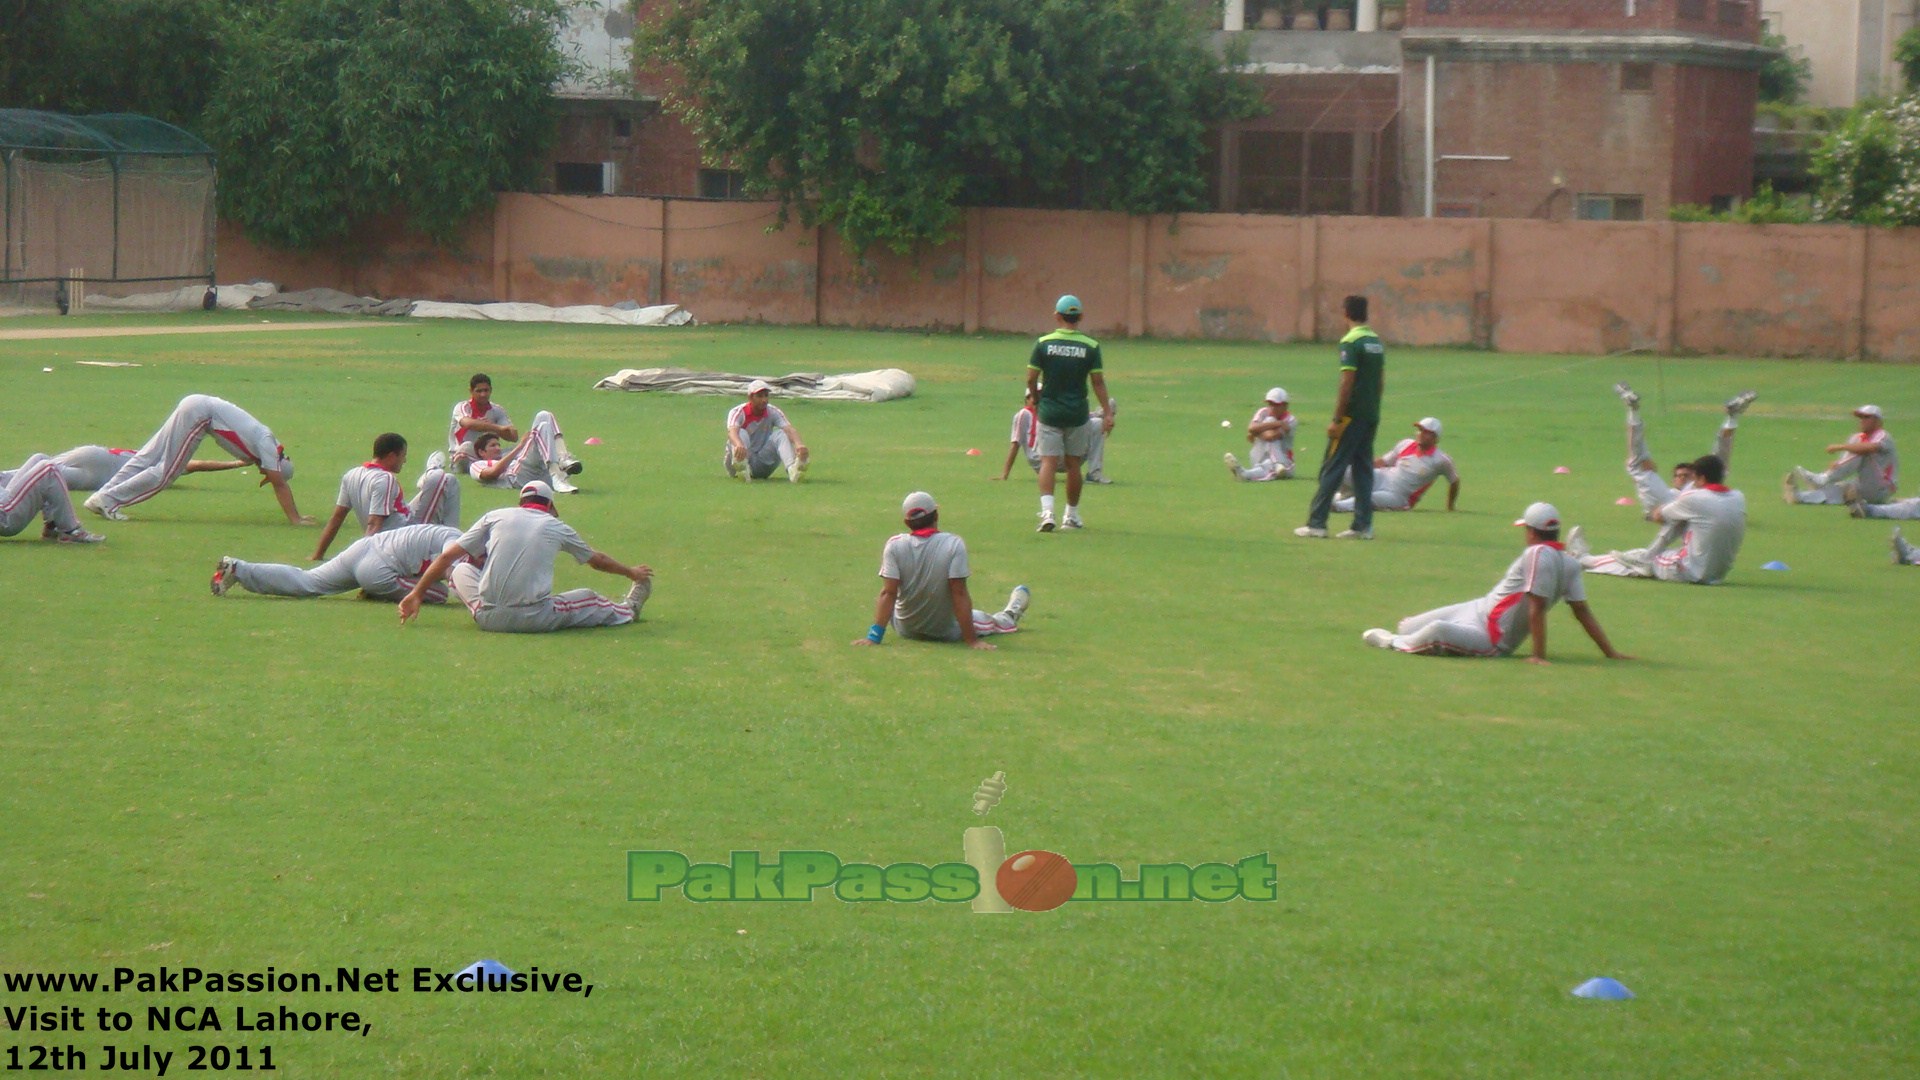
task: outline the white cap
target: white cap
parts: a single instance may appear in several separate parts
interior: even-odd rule
[[[1437,436],[1441,435],[1442,429],[1441,421],[1433,417],[1426,417],[1417,422],[1416,427],[1428,431]]]
[[[284,448],[279,448],[279,458],[274,470],[280,474],[282,480],[288,482],[292,479],[294,468],[292,461],[285,453]]]
[[[530,481],[520,489],[520,499],[524,500],[535,497],[543,499],[551,504],[554,499],[554,491],[547,483],[540,481]]]
[[[747,385],[747,394],[750,395],[763,391],[770,391],[771,387],[769,383],[761,379],[754,379]]]
[[[1284,388],[1276,386],[1269,390],[1265,397],[1265,402],[1276,404],[1286,404],[1290,400],[1287,392]]]
[[[1857,417],[1865,417],[1882,418],[1882,410],[1876,405],[1868,404],[1856,408],[1853,413]]]
[[[920,514],[936,512],[938,508],[935,499],[930,493],[923,491],[916,491],[909,494],[902,503],[902,512],[904,517],[910,517]]]
[[[1544,502],[1535,502],[1528,506],[1521,518],[1512,523],[1517,526],[1525,526],[1542,531],[1560,529],[1560,516],[1557,510],[1552,504]]]

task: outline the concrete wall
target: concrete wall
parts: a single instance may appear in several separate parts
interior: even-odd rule
[[[324,254],[295,255],[261,249],[224,226],[219,239],[219,281],[269,279],[288,289],[329,286],[367,295],[476,301],[502,299],[549,303],[679,302],[703,321],[1036,333],[1051,326],[1051,303],[1063,291],[1082,296],[1092,333],[1264,341],[1331,340],[1341,331],[1339,300],[1354,291],[1372,297],[1376,329],[1396,344],[1478,346],[1518,352],[1602,353],[1624,350],[1920,360],[1920,231],[1813,226],[1260,216],[1217,214],[1143,217],[1068,211],[974,210],[948,243],[904,257],[881,253],[860,261],[833,233],[776,223],[772,204],[506,194],[447,251],[387,227]]]

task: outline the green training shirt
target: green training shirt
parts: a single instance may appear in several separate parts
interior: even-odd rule
[[[1098,342],[1076,330],[1060,329],[1037,339],[1028,366],[1041,372],[1042,386],[1038,404],[1038,418],[1043,425],[1063,429],[1081,426],[1089,421],[1088,382],[1090,374],[1102,370],[1102,357]]]
[[[1364,324],[1352,329],[1341,339],[1339,357],[1340,369],[1356,371],[1355,380],[1348,400],[1348,416],[1357,421],[1379,422],[1384,370],[1384,348],[1377,334]]]

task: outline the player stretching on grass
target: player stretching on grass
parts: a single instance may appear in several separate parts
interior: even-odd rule
[[[1380,628],[1365,630],[1362,641],[1373,646],[1416,654],[1483,657],[1510,655],[1531,636],[1534,646],[1527,662],[1547,664],[1547,613],[1563,598],[1602,654],[1611,659],[1631,659],[1615,650],[1586,602],[1580,564],[1558,542],[1560,522],[1557,510],[1550,504],[1536,501],[1515,524],[1527,529],[1527,546],[1490,593],[1483,597],[1402,619],[1396,633]]]
[[[300,515],[289,485],[294,466],[267,426],[236,405],[217,397],[195,394],[183,398],[157,432],[120,469],[109,482],[86,500],[85,507],[108,520],[128,521],[121,508],[151,499],[187,471],[193,452],[207,436],[244,463],[261,467],[261,485],[270,484],[290,525],[313,525],[314,519]]]
[[[537,480],[521,488],[519,506],[489,511],[437,556],[398,605],[402,624],[414,618],[430,590],[447,577],[482,631],[533,633],[576,627],[618,626],[634,621],[650,595],[652,572],[648,565],[627,566],[588,546],[574,529],[557,519],[550,486]],[[596,570],[629,578],[633,583],[623,600],[617,602],[586,588],[553,594],[554,557],[563,551]],[[476,569],[471,560],[483,560],[485,569]]]
[[[384,433],[374,440],[372,459],[343,473],[334,511],[324,526],[312,557],[316,561],[324,558],[350,511],[355,515],[363,536],[371,536],[387,528],[397,528],[408,524],[408,506],[397,474],[407,460],[408,440],[396,433]]]
[[[1413,509],[1436,480],[1443,475],[1449,482],[1446,510],[1455,510],[1460,484],[1458,472],[1450,456],[1438,448],[1442,425],[1437,418],[1427,417],[1416,423],[1416,437],[1402,440],[1386,455],[1375,460],[1375,482],[1373,504],[1375,510],[1400,511]],[[1356,505],[1353,497],[1345,496],[1334,499],[1333,512],[1350,513]]]
[[[0,537],[12,536],[24,530],[37,514],[45,519],[41,538],[67,543],[96,543],[105,540],[103,536],[88,531],[79,524],[55,459],[43,454],[33,454],[18,469],[0,474]]]
[[[939,531],[937,502],[926,492],[911,492],[901,508],[908,531],[891,537],[884,546],[880,574],[884,583],[876,602],[874,621],[866,636],[853,645],[880,645],[889,627],[908,639],[963,642],[975,649],[991,650],[997,647],[983,637],[1016,632],[1031,599],[1026,585],[1015,586],[1004,609],[992,615],[973,608],[967,582],[971,572],[965,543],[958,535]],[[964,621],[957,616],[963,611],[969,615]]]
[[[94,491],[106,484],[123,465],[136,454],[135,450],[92,445],[83,445],[52,456],[69,491]],[[226,471],[248,467],[249,462],[233,460],[190,460],[184,472],[191,473]]]
[[[1040,505],[1038,532],[1054,532],[1056,475],[1064,469],[1067,479],[1067,505],[1059,526],[1070,530],[1085,527],[1077,509],[1083,488],[1082,462],[1090,452],[1094,427],[1110,434],[1114,423],[1114,412],[1105,385],[1100,344],[1077,329],[1085,311],[1079,299],[1069,293],[1056,301],[1056,318],[1060,328],[1038,339],[1029,358],[1027,390],[1037,401]],[[1089,382],[1101,406],[1102,420],[1093,421],[1087,398]]]
[[[1826,451],[1841,455],[1825,472],[1815,473],[1798,466],[1788,472],[1783,480],[1783,496],[1789,504],[1835,504],[1852,501],[1876,504],[1892,500],[1897,492],[1898,460],[1893,440],[1883,425],[1882,411],[1877,405],[1864,405],[1853,411],[1859,422],[1859,434],[1847,442],[1828,445]]]
[[[784,467],[789,481],[799,483],[809,467],[809,451],[782,410],[769,404],[771,385],[756,378],[748,384],[748,401],[731,409],[726,417],[727,441],[723,465],[728,475],[748,482],[769,478],[777,467]]]
[[[230,557],[220,558],[210,584],[214,596],[225,596],[235,584],[251,592],[268,595],[305,598],[336,594],[359,588],[370,599],[398,601],[408,594],[427,566],[452,542],[460,537],[461,531],[455,527],[425,524],[396,527],[357,539],[334,558],[311,570],[294,565],[247,562]],[[443,586],[423,593],[425,602],[441,603],[447,594]]]
[[[1698,481],[1692,471],[1693,461],[1682,461],[1674,467],[1670,485],[1659,476],[1656,464],[1649,453],[1639,409],[1640,397],[1626,382],[1614,384],[1614,390],[1627,407],[1626,428],[1628,450],[1626,470],[1634,485],[1643,513],[1650,516],[1655,509],[1672,501],[1677,494],[1695,487]],[[1713,453],[1726,469],[1730,469],[1730,457],[1738,420],[1757,397],[1755,391],[1747,390],[1725,401],[1724,408],[1726,418],[1717,431]]]
[[[1704,455],[1689,466],[1695,485],[1650,511],[1647,519],[1663,525],[1650,547],[1592,556],[1582,530],[1576,526],[1568,536],[1568,549],[1586,569],[1603,574],[1699,584],[1719,584],[1725,579],[1743,542],[1747,519],[1744,495],[1723,485],[1725,465],[1716,455]]]
[[[519,434],[506,411],[491,400],[492,386],[490,375],[476,372],[470,379],[470,398],[454,404],[448,437],[449,465],[454,472],[464,470],[476,456],[471,445],[483,434],[493,434],[506,443],[518,442]]]
[[[1268,391],[1262,405],[1256,410],[1246,428],[1247,441],[1252,445],[1247,468],[1242,468],[1237,457],[1230,451],[1223,456],[1231,475],[1242,481],[1259,482],[1293,478],[1294,472],[1293,438],[1299,419],[1289,411],[1289,396],[1284,388],[1274,387]]]

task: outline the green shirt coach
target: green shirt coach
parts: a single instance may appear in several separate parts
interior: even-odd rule
[[[1085,425],[1090,419],[1088,380],[1092,373],[1102,371],[1101,349],[1097,341],[1074,328],[1062,328],[1046,334],[1036,341],[1028,366],[1040,374],[1040,389],[1037,413],[1041,424],[1065,430]]]
[[[1027,389],[1037,397],[1040,511],[1039,532],[1052,532],[1056,527],[1054,499],[1056,473],[1064,471],[1067,477],[1067,508],[1058,525],[1070,531],[1085,528],[1078,509],[1083,487],[1081,464],[1091,446],[1093,428],[1088,398],[1089,386],[1102,405],[1101,431],[1111,431],[1115,419],[1105,386],[1099,342],[1078,331],[1085,310],[1076,295],[1061,296],[1054,306],[1058,329],[1037,339],[1029,359]]]
[[[1342,372],[1352,370],[1355,374],[1347,404],[1346,417],[1356,422],[1366,422],[1377,425],[1380,419],[1384,365],[1384,347],[1378,335],[1365,323],[1351,328],[1340,340],[1339,366]]]

